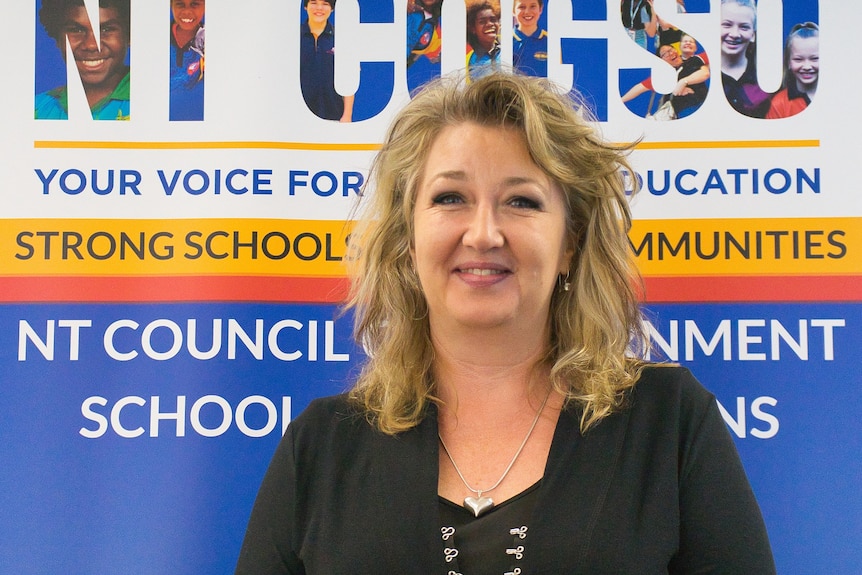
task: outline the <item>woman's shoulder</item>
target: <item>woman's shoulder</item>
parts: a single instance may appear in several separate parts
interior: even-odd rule
[[[363,411],[349,399],[348,394],[340,394],[315,398],[290,422],[288,430],[296,442],[302,443],[309,441],[316,443],[321,440],[331,439],[341,436],[348,436],[361,432],[366,428],[371,428]]]
[[[629,404],[634,411],[645,411],[666,416],[674,414],[683,418],[695,417],[714,407],[715,396],[704,387],[687,368],[669,364],[649,364],[642,370],[641,375],[631,393]]]
[[[364,417],[357,406],[351,401],[347,393],[320,397],[311,400],[307,406],[290,424],[294,429],[298,428],[319,427],[323,426],[329,427],[340,422],[352,422],[357,419],[363,419]]]

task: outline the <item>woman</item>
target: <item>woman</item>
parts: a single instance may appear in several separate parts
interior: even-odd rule
[[[770,94],[761,90],[757,81],[755,50],[756,30],[756,7],[753,0],[721,0],[721,59],[722,83],[727,100],[735,110],[744,115],[757,118],[764,118],[769,108]]]
[[[715,401],[684,369],[650,366],[627,355],[627,349],[645,346],[637,300],[638,284],[626,237],[630,219],[621,170],[628,167],[620,149],[602,142],[567,95],[542,79],[497,73],[469,83],[443,79],[424,89],[398,114],[371,169],[369,205],[355,234],[355,274],[351,302],[356,315],[356,335],[369,357],[350,395],[318,400],[290,424],[261,486],[240,556],[236,573],[371,573],[464,574],[775,573],[762,519]]]
[[[787,38],[784,51],[785,69],[783,88],[772,98],[769,111],[766,117],[772,119],[791,117],[800,113],[807,108],[816,93],[819,75],[819,27],[813,21],[794,25]]]

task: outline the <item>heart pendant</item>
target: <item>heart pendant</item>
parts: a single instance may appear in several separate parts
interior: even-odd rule
[[[487,497],[481,497],[475,498],[471,496],[464,499],[464,506],[469,509],[474,513],[475,517],[479,517],[479,516],[493,507],[494,503],[492,499]]]

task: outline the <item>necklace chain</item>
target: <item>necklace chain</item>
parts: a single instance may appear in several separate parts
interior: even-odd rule
[[[470,486],[451,454],[442,437],[438,431],[438,436],[441,444],[445,452],[462,482],[469,491],[476,493],[478,498],[482,498],[482,493],[489,493],[498,487],[509,473],[525,446],[535,428],[552,391],[549,391],[536,413],[535,417],[525,437],[511,460],[501,476],[492,486],[486,489],[476,489]]]

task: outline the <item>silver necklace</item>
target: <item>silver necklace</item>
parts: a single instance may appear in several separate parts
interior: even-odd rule
[[[552,391],[549,391],[537,412],[533,421],[525,437],[508,465],[499,479],[491,487],[484,489],[476,489],[470,486],[452,456],[442,437],[438,431],[438,437],[445,452],[452,464],[456,472],[467,489],[472,492],[476,493],[476,497],[469,496],[464,499],[464,507],[472,511],[476,517],[491,509],[494,505],[493,498],[485,497],[481,494],[490,492],[498,487],[506,477],[521,453],[535,428]]]

